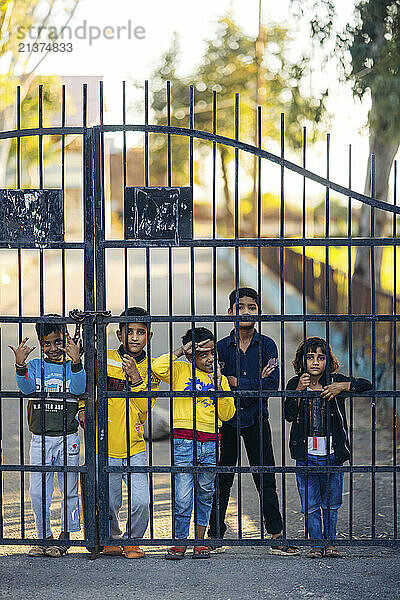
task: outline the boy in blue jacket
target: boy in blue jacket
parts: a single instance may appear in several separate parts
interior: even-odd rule
[[[66,466],[79,466],[80,443],[77,431],[79,424],[76,417],[78,409],[78,396],[85,392],[86,384],[86,374],[80,358],[80,346],[74,342],[63,325],[58,323],[36,323],[36,332],[43,349],[44,391],[49,392],[64,392],[64,367],[65,369],[65,389],[70,395],[66,400],[66,409],[61,398],[45,397],[44,404],[40,398],[31,398],[28,402],[28,425],[32,435],[30,450],[30,465],[64,466],[64,434],[66,434],[67,457]],[[10,346],[15,356],[16,379],[19,390],[26,395],[41,391],[42,371],[41,358],[35,358],[26,363],[28,357],[35,348],[26,345],[29,338],[25,338],[17,348]],[[42,472],[32,472],[30,478],[30,495],[35,518],[38,538],[53,538],[50,521],[50,507],[54,486],[54,472],[45,472],[45,508],[46,520],[43,524],[42,497]],[[68,539],[70,532],[80,531],[79,501],[78,496],[78,472],[70,472],[66,476],[67,524],[64,523],[64,473],[58,473],[58,481],[62,497],[61,512],[61,531],[59,539]],[[28,555],[59,557],[65,554],[68,549],[64,546],[32,546]],[[64,428],[64,409],[66,413],[66,425]]]
[[[278,352],[275,342],[269,337],[258,333],[255,328],[255,321],[246,320],[237,322],[230,335],[220,340],[217,345],[219,360],[222,374],[228,378],[231,389],[240,392],[240,402],[235,399],[236,413],[232,419],[222,424],[220,431],[221,435],[219,466],[236,466],[238,458],[237,429],[239,429],[239,439],[243,438],[250,465],[255,465],[274,466],[274,459],[268,409],[268,395],[279,387],[279,369]],[[276,540],[282,538],[282,522],[276,488],[275,475],[271,473],[253,473],[253,478],[262,503],[262,512],[267,532]],[[226,530],[225,517],[235,473],[219,473],[219,495],[215,491],[208,534],[210,538],[224,537]],[[256,316],[262,313],[259,296],[255,289],[244,287],[232,291],[229,297],[228,315]],[[293,556],[299,554],[298,548],[288,546],[283,543],[271,548],[269,553],[284,556]],[[214,543],[211,547],[213,552],[223,552],[224,548]],[[259,391],[261,397],[248,395],[246,391]],[[217,503],[219,508],[219,522],[217,522]],[[262,438],[259,433],[261,424]]]

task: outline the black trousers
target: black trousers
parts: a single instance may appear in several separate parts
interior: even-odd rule
[[[274,460],[269,419],[263,416],[262,427],[262,464],[260,465],[260,435],[258,422],[249,427],[241,428],[241,432],[250,465],[254,466],[274,466]],[[262,509],[266,530],[270,535],[282,532],[282,521],[279,509],[279,503],[276,488],[275,475],[271,473],[265,473],[260,477],[259,473],[252,474],[259,496],[261,492],[261,479],[263,492],[263,504]],[[219,483],[219,495],[217,499],[217,484],[214,496],[208,534],[211,537],[219,537],[216,518],[217,501],[219,506],[220,538],[226,533],[225,517],[235,473],[221,473],[217,475]],[[221,441],[219,466],[236,466],[238,455],[236,427],[223,423],[220,430],[221,434]]]

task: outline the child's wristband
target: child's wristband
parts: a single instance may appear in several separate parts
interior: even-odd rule
[[[23,369],[27,368],[27,365],[26,364],[22,365],[15,363],[15,368],[19,369]]]

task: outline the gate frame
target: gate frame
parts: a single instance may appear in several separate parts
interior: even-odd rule
[[[327,177],[322,177],[306,169],[286,160],[284,152],[284,122],[281,118],[281,155],[277,156],[261,148],[260,140],[258,147],[239,141],[239,95],[235,95],[235,139],[218,135],[214,124],[212,133],[194,129],[193,86],[190,97],[190,128],[172,127],[170,123],[170,90],[168,86],[168,126],[148,125],[148,87],[145,83],[145,123],[141,125],[126,125],[124,105],[123,125],[105,125],[100,110],[100,125],[87,128],[86,109],[86,83],[83,88],[84,110],[82,127],[65,127],[65,94],[63,126],[59,127],[43,127],[41,118],[38,128],[20,129],[20,117],[15,130],[0,133],[0,140],[14,138],[18,141],[28,136],[59,135],[64,140],[66,134],[82,134],[83,146],[83,203],[84,235],[83,242],[50,242],[39,246],[34,243],[0,241],[0,248],[38,248],[42,258],[44,249],[80,249],[84,251],[84,312],[102,311],[106,309],[105,286],[105,249],[110,248],[144,248],[148,258],[152,247],[164,247],[170,250],[177,245],[170,241],[122,240],[106,240],[104,224],[104,134],[114,132],[139,132],[145,135],[145,179],[148,186],[148,137],[150,133],[160,133],[168,136],[169,159],[168,166],[168,180],[171,185],[170,142],[172,134],[189,139],[190,158],[190,185],[193,186],[193,141],[199,138],[213,143],[214,167],[216,143],[232,147],[235,152],[235,237],[227,239],[214,237],[210,239],[180,240],[179,247],[190,247],[192,262],[194,247],[212,248],[215,261],[216,248],[233,248],[235,253],[235,280],[237,289],[239,282],[239,248],[258,248],[258,260],[262,247],[278,247],[282,266],[284,247],[302,246],[304,256],[306,246],[324,246],[327,254],[329,246],[365,247],[371,248],[372,264],[375,246],[399,246],[399,238],[376,238],[374,234],[374,210],[379,209],[392,214],[394,219],[400,214],[400,206],[387,204],[374,198],[374,176],[371,198],[329,180],[329,137],[328,144]],[[127,319],[99,315],[95,322],[88,316],[84,319],[85,364],[88,380],[86,396],[87,420],[85,426],[85,464],[77,469],[86,476],[87,523],[85,539],[68,541],[70,545],[98,547],[100,543],[113,544],[106,534],[108,523],[108,474],[117,468],[106,467],[107,447],[106,404],[109,395],[106,388],[106,368],[103,351],[106,347],[106,325]],[[371,207],[371,236],[363,238],[353,238],[350,232],[347,238],[329,238],[329,218],[327,218],[327,238],[284,238],[284,176],[285,168],[326,188],[326,205],[329,213],[329,189]],[[239,150],[256,157],[260,166],[262,158],[281,167],[281,204],[280,237],[274,238],[255,238],[238,238],[238,210]],[[301,321],[306,332],[306,322],[325,322],[329,338],[329,324],[333,322],[371,322],[374,333],[376,323],[383,321],[398,323],[398,314],[386,315],[367,314],[359,315],[345,315],[329,314],[329,281],[327,287],[327,309],[325,314],[286,315],[281,304],[281,314],[257,316],[248,320],[281,322],[281,341],[285,322]],[[182,317],[172,315],[136,318],[145,323],[156,322],[173,323],[181,321],[195,323],[199,321],[212,323],[239,320],[239,316],[213,315],[195,316],[193,300],[191,315]],[[396,462],[390,466],[377,466],[373,463],[367,466],[325,467],[323,472],[370,472],[373,480],[376,473],[392,473],[394,478],[394,492],[396,495],[396,476],[400,469]],[[307,468],[285,466],[278,467],[214,467],[214,472],[255,473],[294,473]],[[395,527],[395,538],[383,539],[335,540],[335,545],[400,546]],[[196,472],[197,467],[153,466],[145,467],[123,467],[124,472],[144,471],[150,473]],[[263,537],[257,538],[215,540],[226,545],[270,545],[271,541]],[[95,410],[96,388],[95,374],[96,344],[99,350],[97,357],[97,395],[99,426],[99,449],[98,468],[96,474],[96,447]],[[46,322],[46,317],[23,317],[20,312],[19,317],[0,317],[1,323],[19,323],[21,332],[23,323]],[[361,395],[371,397],[373,409],[377,398],[386,397],[398,399],[400,392],[395,390],[374,390]],[[3,472],[14,471],[22,473],[37,470],[25,465],[0,465],[0,480]],[[32,539],[0,538],[0,544],[32,544]],[[141,544],[149,545],[173,543],[175,539],[150,539],[139,540]],[[273,390],[272,397],[298,396],[302,393],[285,391],[282,384],[280,390]],[[21,393],[1,391],[0,398],[21,399]],[[99,501],[99,539],[96,524],[96,501],[105,497],[105,503]],[[285,543],[299,543],[309,546],[311,540],[285,539]],[[45,468],[41,471],[70,471],[69,467]],[[163,392],[157,391],[157,397],[171,397],[171,391]],[[259,136],[261,140],[261,108],[258,112]],[[148,398],[155,395],[149,391],[136,394]],[[197,392],[179,392],[183,396],[198,396]],[[259,167],[258,207],[260,211],[260,171]],[[374,303],[375,282],[372,276],[371,290]],[[66,324],[75,322],[71,318],[63,317],[62,322]],[[281,290],[284,291],[284,275],[281,267]],[[129,393],[118,392],[113,395],[129,397]],[[43,157],[39,155],[39,167],[43,169]],[[47,394],[40,392],[33,397],[44,398]],[[232,397],[239,398],[241,392],[231,392]],[[216,93],[213,92],[213,106],[216,110]],[[20,154],[17,175],[20,181]],[[100,86],[101,108],[103,100],[102,86]],[[223,394],[216,391],[212,394],[215,398]],[[194,278],[193,261],[190,276]],[[260,395],[258,391],[246,395]],[[194,544],[191,538],[186,544]]]

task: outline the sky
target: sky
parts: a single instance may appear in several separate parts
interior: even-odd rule
[[[159,62],[160,56],[168,47],[175,31],[179,34],[182,56],[179,73],[186,77],[200,61],[205,40],[212,36],[217,19],[230,9],[236,21],[240,23],[246,33],[256,36],[258,29],[258,0],[203,0],[199,3],[182,0],[147,0],[147,2],[132,0],[81,0],[69,25],[75,32],[72,51],[63,53],[50,53],[40,66],[38,72],[44,74],[73,75],[102,75],[104,79],[104,89],[107,111],[105,122],[116,123],[121,121],[121,80],[141,82],[150,77]],[[329,131],[331,135],[331,178],[343,185],[347,185],[347,164],[348,144],[353,146],[353,188],[362,192],[368,148],[368,138],[365,126],[368,110],[368,101],[354,101],[349,86],[339,82],[335,66],[329,66],[322,72],[316,72],[315,81],[321,85],[328,81],[331,89],[328,107],[332,117]],[[292,18],[289,0],[262,0],[262,20],[265,25],[274,22],[296,28],[294,52],[299,53],[310,44],[309,30],[305,25],[298,30],[299,24]],[[309,168],[325,175],[324,146],[320,144],[309,153]],[[336,0],[335,4],[339,19],[339,24],[343,26],[352,18],[354,0]],[[90,26],[95,37],[101,29],[114,39],[88,39]],[[127,26],[130,21],[131,39],[127,39],[127,30],[120,29],[120,39],[115,39],[118,27]],[[57,26],[66,21],[64,17],[60,17]],[[86,39],[77,39],[83,35],[86,29]],[[133,89],[127,93],[137,94]]]

